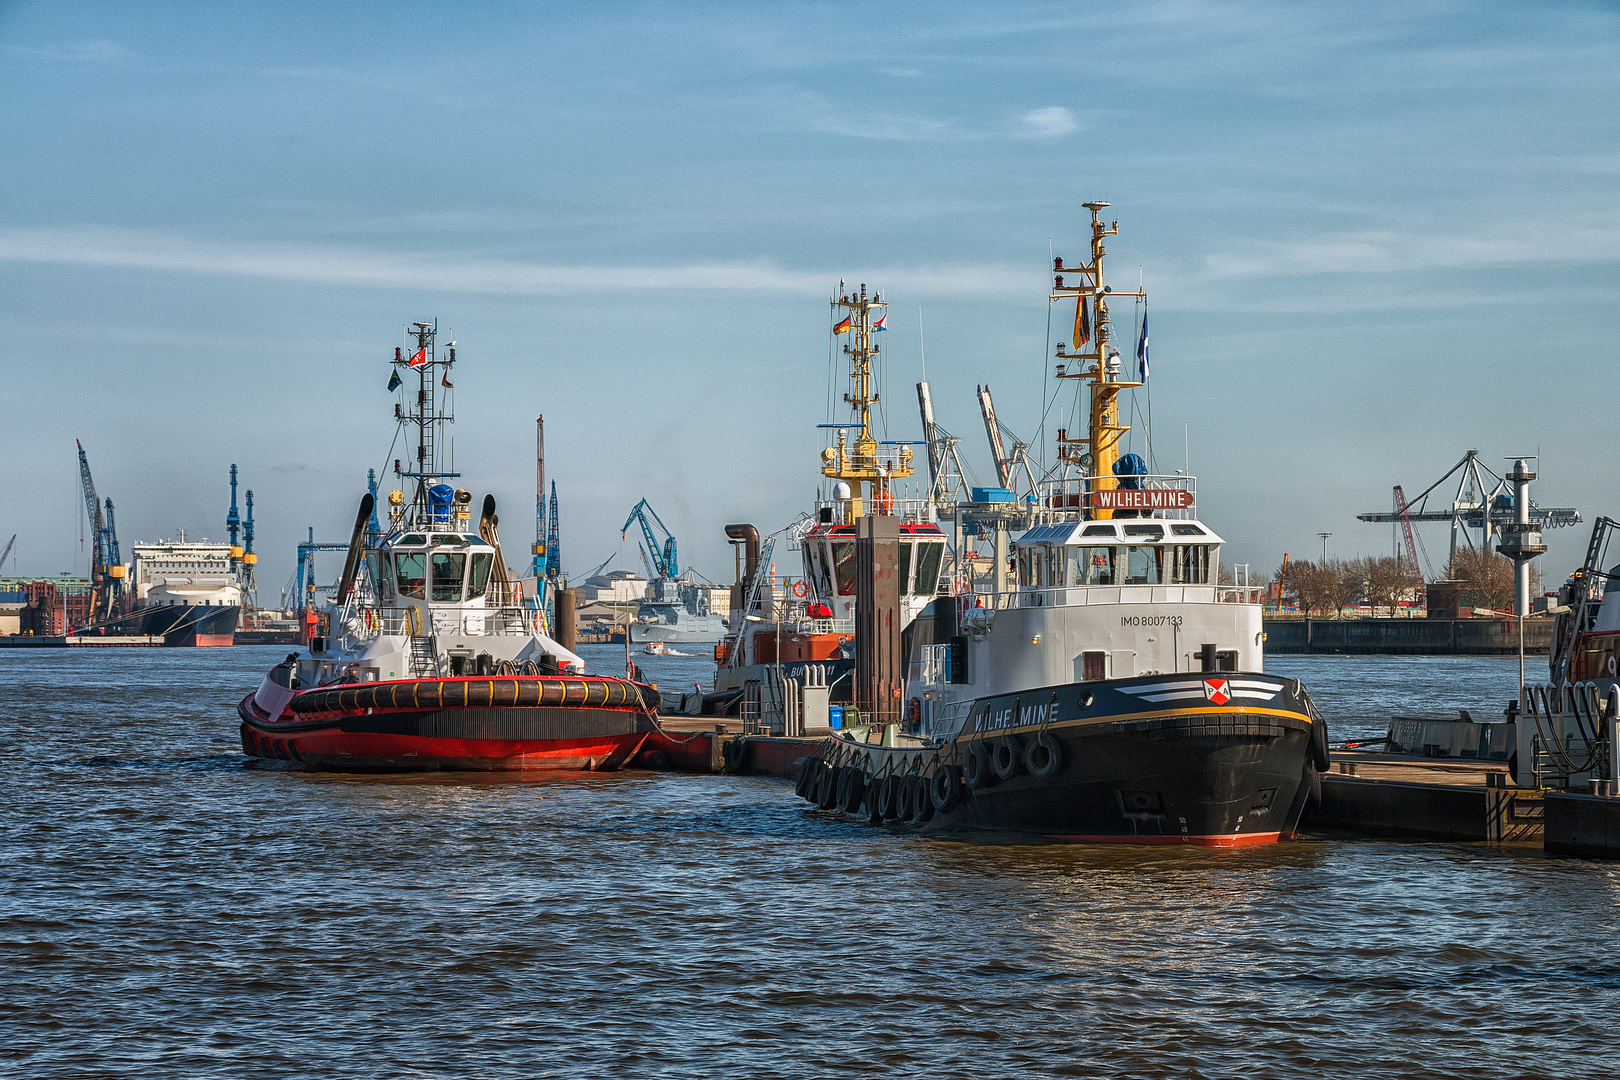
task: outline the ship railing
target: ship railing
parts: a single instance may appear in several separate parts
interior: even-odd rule
[[[434,609],[430,619],[404,612],[365,607],[346,608],[339,616],[338,623],[348,635],[356,638],[373,635],[394,636],[430,636],[434,634],[459,634],[469,636],[495,636],[514,633],[532,633],[535,613],[531,608],[512,606],[489,606],[484,608],[453,610]]]
[[[948,738],[960,732],[971,712],[974,702],[972,698],[962,700],[936,704],[927,704],[924,708],[924,734],[930,736]]]
[[[882,513],[900,518],[903,524],[936,524],[937,516],[935,504],[929,499],[903,499],[890,496],[885,500],[863,499],[863,510],[866,515]],[[832,524],[847,525],[854,523],[847,518],[845,503],[834,500],[819,502],[818,509],[831,509]]]
[[[1129,584],[1125,585],[1098,585],[1040,588],[1024,588],[1002,593],[978,592],[962,594],[964,613],[977,609],[993,611],[1002,609],[1152,603],[1211,603],[1260,604],[1266,591],[1265,587],[1199,584]]]
[[[1152,474],[1112,478],[1107,487],[1101,487],[1098,478],[1071,477],[1042,481],[1037,485],[1035,502],[1038,516],[1044,521],[1073,520],[1092,510],[1109,510],[1162,519],[1192,519],[1196,511],[1196,478],[1182,473],[1169,474]]]

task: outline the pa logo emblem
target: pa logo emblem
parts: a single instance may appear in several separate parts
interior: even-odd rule
[[[1223,705],[1231,699],[1229,683],[1228,679],[1204,679],[1203,683],[1204,691],[1207,699],[1214,704]]]

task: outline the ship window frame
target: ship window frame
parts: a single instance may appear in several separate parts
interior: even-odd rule
[[[1171,533],[1175,536],[1205,536],[1209,535],[1206,530],[1195,524],[1178,522],[1171,524]]]
[[[905,596],[911,591],[910,586],[911,582],[910,578],[913,559],[913,544],[905,540],[901,540],[899,544],[898,580],[900,596]]]
[[[833,540],[831,544],[834,554],[834,566],[833,570],[838,596],[854,596],[856,584],[855,560],[856,556],[856,542],[852,540]]]
[[[404,598],[423,600],[427,598],[428,565],[427,558],[427,550],[399,551],[395,552],[395,572],[399,595]],[[406,568],[402,565],[405,560],[416,560],[419,564],[418,569],[420,576],[414,579],[415,585],[407,586],[407,579],[401,576]]]
[[[488,584],[494,561],[494,554],[492,550],[470,551],[466,596],[468,600],[477,599],[486,595],[488,591]],[[480,568],[482,568],[482,577],[480,577]]]
[[[399,542],[400,545],[412,545],[425,546],[427,543],[426,535],[418,533],[404,535]]]
[[[817,545],[819,557],[817,561],[820,584],[819,596],[826,601],[830,601],[835,597],[832,573],[832,555],[831,540],[824,540]]]
[[[1163,584],[1163,547],[1148,545],[1125,545],[1124,570],[1120,584],[1129,586],[1136,585],[1144,585],[1151,586]],[[1142,577],[1133,576],[1133,563],[1138,552],[1142,553],[1146,564],[1146,568]]]
[[[931,596],[937,592],[940,570],[943,563],[944,541],[927,541],[919,543],[919,553],[916,567],[915,594],[921,596]],[[925,570],[928,570],[928,579],[925,586]],[[924,554],[921,549],[927,547],[929,552]]]
[[[1123,535],[1128,544],[1133,537],[1158,541],[1163,541],[1166,534],[1162,524],[1125,524],[1123,528]]]
[[[1101,525],[1093,524],[1085,527],[1081,533],[1082,537],[1106,537],[1118,539],[1119,534],[1117,529],[1113,524]]]
[[[1110,586],[1116,584],[1116,573],[1120,562],[1117,545],[1071,545],[1065,549],[1068,577],[1075,587],[1096,586]],[[1094,560],[1098,552],[1103,553],[1106,561],[1103,567],[1097,567]]]
[[[464,599],[467,567],[467,553],[465,549],[444,550],[432,550],[429,564],[431,571],[430,594],[432,602],[447,603],[459,603]],[[455,571],[440,575],[441,560],[443,565],[455,565]]]

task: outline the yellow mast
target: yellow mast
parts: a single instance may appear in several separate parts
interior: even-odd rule
[[[1100,201],[1083,204],[1091,213],[1091,263],[1077,267],[1065,267],[1061,258],[1054,259],[1054,285],[1049,299],[1077,298],[1077,303],[1091,303],[1093,330],[1092,349],[1083,352],[1078,341],[1071,352],[1064,341],[1057,344],[1058,378],[1085,379],[1090,385],[1090,413],[1087,437],[1069,438],[1060,430],[1058,452],[1060,461],[1083,461],[1072,448],[1090,446],[1089,492],[1111,490],[1119,486],[1113,469],[1119,458],[1119,443],[1129,426],[1120,424],[1117,395],[1142,383],[1120,380],[1120,353],[1111,345],[1112,333],[1107,304],[1111,297],[1143,297],[1143,292],[1116,292],[1103,281],[1104,238],[1119,233],[1117,220],[1105,226],[1099,212],[1110,204]],[[1091,514],[1094,519],[1111,519],[1115,511],[1093,508]],[[1065,277],[1078,275],[1080,284],[1065,284]]]
[[[823,450],[823,475],[849,484],[850,496],[845,505],[845,521],[850,522],[864,513],[865,497],[862,484],[870,485],[873,502],[887,492],[890,479],[910,477],[913,473],[910,448],[902,447],[897,458],[882,459],[871,426],[871,407],[880,397],[873,389],[871,363],[878,350],[873,343],[872,308],[887,308],[876,292],[869,300],[864,283],[857,292],[844,294],[830,301],[835,319],[841,310],[846,314],[835,326],[848,322],[848,328],[838,332],[850,335],[842,350],[850,359],[851,391],[844,394],[844,401],[853,407],[857,431],[852,449],[848,444],[845,430],[840,428],[837,447]]]

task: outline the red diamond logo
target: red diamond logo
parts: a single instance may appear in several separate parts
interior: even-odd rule
[[[1217,705],[1222,705],[1230,701],[1229,684],[1227,679],[1204,679],[1203,684],[1207,699]]]

